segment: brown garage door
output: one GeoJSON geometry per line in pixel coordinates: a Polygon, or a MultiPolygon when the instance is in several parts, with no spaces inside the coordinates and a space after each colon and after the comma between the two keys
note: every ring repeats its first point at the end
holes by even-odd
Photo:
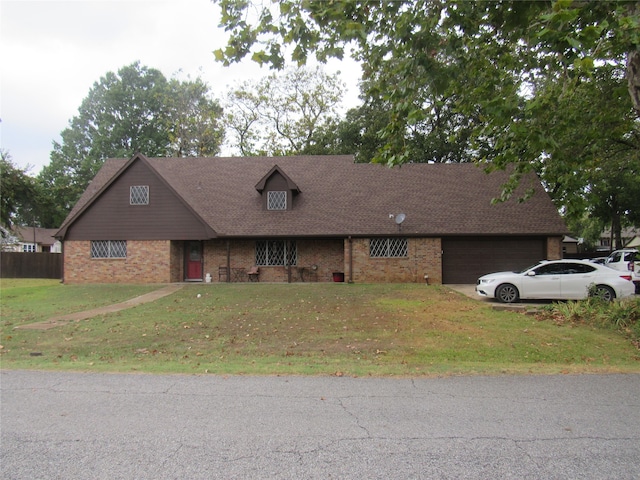
{"type": "Polygon", "coordinates": [[[485,274],[500,271],[520,270],[546,257],[546,238],[514,237],[496,237],[476,238],[444,238],[442,242],[443,246],[443,255],[442,259],[443,271],[443,284],[465,284],[476,283],[477,278],[485,274]]]}

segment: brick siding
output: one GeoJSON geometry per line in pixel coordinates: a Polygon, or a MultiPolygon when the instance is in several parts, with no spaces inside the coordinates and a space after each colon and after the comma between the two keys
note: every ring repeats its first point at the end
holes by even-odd
{"type": "Polygon", "coordinates": [[[184,279],[184,242],[180,241],[172,241],[170,249],[170,276],[171,282],[182,282],[184,279]]]}
{"type": "Polygon", "coordinates": [[[547,237],[547,260],[558,260],[563,258],[563,252],[562,237],[547,237]]]}
{"type": "Polygon", "coordinates": [[[97,259],[91,258],[91,241],[65,241],[64,246],[64,283],[75,283],[167,283],[171,281],[171,263],[170,242],[165,240],[157,241],[131,241],[127,242],[127,259],[97,259]]]}
{"type": "Polygon", "coordinates": [[[404,258],[370,258],[369,253],[369,239],[365,238],[351,239],[352,247],[349,246],[349,241],[345,242],[346,279],[359,283],[425,283],[425,275],[428,275],[429,283],[438,284],[442,283],[442,277],[441,242],[440,238],[408,238],[408,256],[404,258]],[[353,264],[353,272],[348,270],[353,264]]]}
{"type": "MultiPolygon", "coordinates": [[[[345,280],[360,283],[425,283],[425,274],[431,284],[442,284],[441,238],[408,238],[408,258],[370,258],[369,253],[369,238],[351,239],[297,239],[298,265],[290,268],[279,266],[260,266],[260,281],[265,282],[333,281],[334,272],[344,273],[345,280]]],[[[64,245],[64,283],[157,283],[180,282],[184,280],[184,241],[133,241],[127,241],[127,259],[91,259],[90,254],[90,241],[66,241],[64,245]]],[[[232,281],[247,281],[246,273],[255,263],[255,240],[217,240],[203,241],[203,275],[210,274],[213,282],[227,281],[219,276],[219,267],[226,267],[229,253],[232,281]],[[237,269],[245,269],[245,275],[237,275],[237,269]]],[[[547,241],[547,258],[551,260],[562,258],[562,237],[549,237],[547,241]]]]}
{"type": "MultiPolygon", "coordinates": [[[[332,281],[332,274],[336,271],[344,272],[343,247],[343,239],[318,240],[310,239],[296,239],[297,253],[297,265],[290,268],[282,266],[260,266],[259,280],[263,282],[332,281]]],[[[231,280],[249,280],[236,269],[244,269],[245,273],[255,265],[255,240],[230,240],[228,248],[226,240],[204,241],[204,272],[211,275],[212,282],[225,281],[227,280],[219,275],[220,267],[227,267],[227,248],[229,251],[229,261],[231,269],[231,280]]]]}

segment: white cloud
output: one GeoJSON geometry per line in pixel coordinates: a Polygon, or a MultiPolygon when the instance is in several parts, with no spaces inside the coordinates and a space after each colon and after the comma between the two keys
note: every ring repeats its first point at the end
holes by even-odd
{"type": "MultiPolygon", "coordinates": [[[[0,91],[1,147],[9,151],[17,165],[24,167],[28,164],[34,166],[32,173],[36,173],[48,163],[52,143],[73,117],[94,83],[107,73],[139,60],[142,65],[160,69],[168,78],[180,71],[179,78],[199,76],[209,84],[216,96],[221,97],[228,86],[243,80],[259,78],[271,72],[249,61],[226,68],[214,61],[213,50],[223,46],[226,40],[226,33],[218,27],[218,8],[208,0],[117,0],[108,1],[88,0],[0,0],[0,41],[2,68],[0,91]]],[[[353,63],[332,62],[327,68],[328,72],[343,71],[343,80],[349,84],[347,107],[356,105],[358,69],[353,63]]]]}

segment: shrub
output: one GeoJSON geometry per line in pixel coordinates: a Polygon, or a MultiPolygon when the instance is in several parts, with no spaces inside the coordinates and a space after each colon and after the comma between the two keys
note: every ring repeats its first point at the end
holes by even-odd
{"type": "Polygon", "coordinates": [[[636,347],[640,348],[640,298],[636,297],[613,302],[606,302],[595,296],[586,300],[556,303],[542,308],[538,318],[542,320],[552,320],[558,323],[581,323],[600,328],[614,328],[630,338],[636,347]]]}

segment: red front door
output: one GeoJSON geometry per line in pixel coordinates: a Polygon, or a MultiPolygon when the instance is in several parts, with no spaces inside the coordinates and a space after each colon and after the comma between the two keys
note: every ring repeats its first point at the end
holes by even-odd
{"type": "Polygon", "coordinates": [[[186,280],[202,280],[202,242],[198,241],[190,241],[186,243],[185,257],[186,255],[186,280]]]}

